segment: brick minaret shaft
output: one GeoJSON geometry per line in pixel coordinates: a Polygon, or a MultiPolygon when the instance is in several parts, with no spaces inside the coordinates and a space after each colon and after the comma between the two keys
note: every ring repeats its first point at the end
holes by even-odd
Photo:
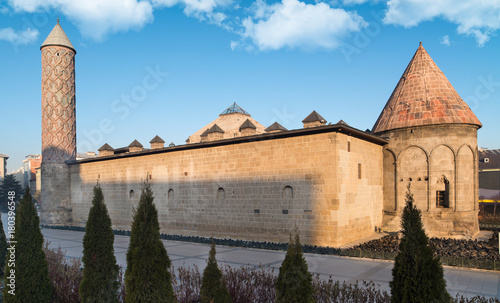
{"type": "Polygon", "coordinates": [[[69,169],[65,161],[76,159],[76,135],[75,84],[75,59],[76,51],[61,27],[58,20],[54,28],[41,46],[42,66],[42,81],[41,85],[42,95],[42,198],[42,223],[46,224],[63,225],[71,222],[71,194],[69,169]]]}

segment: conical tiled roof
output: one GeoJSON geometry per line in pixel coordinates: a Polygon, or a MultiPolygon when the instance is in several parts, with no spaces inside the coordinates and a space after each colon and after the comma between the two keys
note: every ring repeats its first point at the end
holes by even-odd
{"type": "Polygon", "coordinates": [[[256,129],[256,127],[248,118],[247,121],[246,119],[244,123],[243,121],[243,124],[239,127],[239,131],[242,131],[240,130],[248,128],[255,129],[256,129]]]}
{"type": "Polygon", "coordinates": [[[315,122],[317,121],[324,122],[322,121],[326,122],[326,120],[319,114],[314,110],[313,111],[313,112],[307,116],[303,121],[302,119],[303,124],[305,122],[315,122]]]}
{"type": "Polygon", "coordinates": [[[441,124],[470,124],[482,127],[480,122],[468,106],[457,93],[444,74],[437,66],[421,44],[406,69],[379,117],[372,130],[375,133],[406,127],[441,124]]]}
{"type": "Polygon", "coordinates": [[[76,51],[75,49],[62,28],[59,23],[59,18],[57,22],[57,23],[54,27],[51,32],[42,44],[40,48],[51,45],[62,46],[69,48],[75,52],[76,55],[76,51]]]}

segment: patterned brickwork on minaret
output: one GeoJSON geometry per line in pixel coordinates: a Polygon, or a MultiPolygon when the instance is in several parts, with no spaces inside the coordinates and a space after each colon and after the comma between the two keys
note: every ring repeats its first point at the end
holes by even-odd
{"type": "Polygon", "coordinates": [[[46,163],[61,163],[67,160],[74,160],[76,157],[76,126],[75,103],[75,56],[76,52],[69,41],[58,23],[41,47],[42,59],[42,161],[46,163]]]}
{"type": "Polygon", "coordinates": [[[42,57],[42,154],[41,177],[41,224],[62,225],[71,224],[72,220],[71,191],[71,185],[68,166],[65,161],[76,159],[76,126],[75,97],[75,57],[76,51],[61,27],[59,20],[40,48],[42,57]]]}

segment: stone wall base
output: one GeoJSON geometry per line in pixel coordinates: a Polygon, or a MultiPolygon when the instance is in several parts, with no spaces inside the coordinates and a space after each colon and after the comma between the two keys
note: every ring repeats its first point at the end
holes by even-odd
{"type": "Polygon", "coordinates": [[[50,225],[58,225],[63,226],[68,225],[72,225],[71,189],[70,175],[68,166],[64,163],[42,163],[41,170],[41,197],[42,205],[40,214],[41,224],[50,225]]]}

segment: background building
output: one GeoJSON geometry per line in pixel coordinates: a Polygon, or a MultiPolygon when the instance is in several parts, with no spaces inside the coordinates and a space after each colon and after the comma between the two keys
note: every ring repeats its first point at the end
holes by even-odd
{"type": "Polygon", "coordinates": [[[41,155],[39,154],[33,154],[25,157],[25,160],[23,160],[23,184],[26,186],[30,187],[31,191],[33,194],[38,190],[39,190],[36,185],[36,169],[40,167],[41,165],[41,155]]]}
{"type": "Polygon", "coordinates": [[[7,159],[9,158],[8,156],[4,154],[0,154],[0,181],[4,178],[7,173],[7,159]]]}
{"type": "Polygon", "coordinates": [[[481,209],[486,213],[490,213],[497,214],[497,205],[500,201],[500,150],[498,149],[491,150],[485,149],[479,149],[479,202],[481,205],[481,209]]]}

